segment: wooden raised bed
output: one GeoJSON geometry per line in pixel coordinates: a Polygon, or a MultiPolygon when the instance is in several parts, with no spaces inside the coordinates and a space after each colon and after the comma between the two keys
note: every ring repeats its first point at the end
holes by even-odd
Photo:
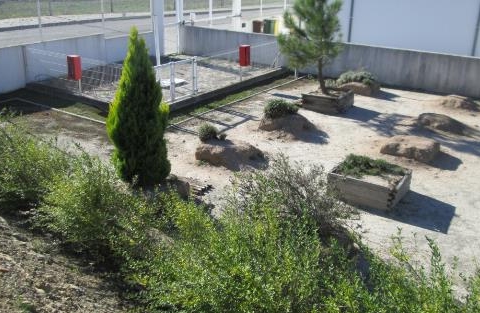
{"type": "Polygon", "coordinates": [[[339,95],[326,95],[315,92],[313,92],[306,94],[302,94],[302,107],[305,109],[310,110],[321,113],[332,114],[344,113],[351,107],[353,106],[354,98],[354,93],[350,90],[346,91],[336,91],[339,95]]]}
{"type": "MultiPolygon", "coordinates": [[[[371,180],[364,178],[356,178],[349,176],[342,175],[337,173],[337,165],[328,175],[328,182],[330,186],[334,187],[342,200],[350,204],[358,206],[383,210],[389,210],[395,207],[396,205],[409,190],[412,176],[412,170],[405,169],[406,174],[389,183],[386,180],[381,183],[377,183],[371,180]]],[[[382,179],[379,176],[375,176],[377,181],[382,179]]]]}

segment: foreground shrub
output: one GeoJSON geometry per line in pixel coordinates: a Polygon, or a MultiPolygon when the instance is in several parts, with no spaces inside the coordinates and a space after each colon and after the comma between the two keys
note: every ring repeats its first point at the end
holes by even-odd
{"type": "Polygon", "coordinates": [[[320,243],[313,226],[305,219],[287,221],[280,217],[275,209],[266,207],[262,215],[255,218],[228,209],[219,220],[215,221],[203,211],[191,204],[177,202],[169,213],[172,223],[173,229],[170,233],[173,243],[167,243],[160,249],[161,253],[150,265],[150,272],[143,278],[147,290],[143,295],[149,312],[177,311],[188,312],[309,312],[318,311],[320,291],[318,287],[319,272],[318,261],[320,253],[320,243]]]}
{"type": "Polygon", "coordinates": [[[201,125],[200,126],[198,131],[199,135],[199,139],[203,142],[214,139],[217,139],[218,131],[216,127],[208,123],[205,123],[201,125]]]}
{"type": "Polygon", "coordinates": [[[45,198],[43,204],[39,207],[36,221],[38,225],[59,236],[63,242],[76,252],[84,252],[96,261],[100,263],[108,261],[117,266],[126,259],[146,252],[147,240],[145,233],[154,222],[155,208],[140,194],[133,194],[118,179],[113,169],[105,166],[97,159],[84,155],[72,161],[73,170],[67,175],[59,176],[54,179],[50,186],[51,191],[45,198]]]}
{"type": "Polygon", "coordinates": [[[324,235],[328,235],[340,229],[343,221],[353,213],[352,208],[337,199],[335,195],[328,187],[326,179],[326,174],[323,167],[315,165],[308,167],[300,163],[294,163],[290,164],[288,159],[283,154],[271,159],[269,170],[243,173],[238,176],[228,199],[229,204],[236,209],[254,215],[258,210],[262,211],[265,206],[278,208],[283,216],[299,217],[305,215],[316,223],[319,232],[324,235]]]}
{"type": "Polygon", "coordinates": [[[54,146],[54,142],[43,142],[27,133],[25,129],[20,126],[16,126],[5,121],[0,120],[0,158],[1,162],[0,169],[0,210],[5,210],[28,209],[36,206],[43,197],[49,191],[48,183],[58,175],[62,175],[68,167],[68,157],[54,146]]]}
{"type": "Polygon", "coordinates": [[[377,83],[377,79],[376,78],[372,73],[365,71],[348,71],[346,72],[341,74],[336,83],[337,83],[338,86],[344,84],[351,82],[357,82],[362,83],[366,85],[371,86],[377,83]]]}
{"type": "Polygon", "coordinates": [[[281,117],[292,114],[296,114],[298,112],[298,108],[295,104],[279,99],[269,100],[268,102],[264,109],[264,113],[265,117],[272,119],[281,117]]]}

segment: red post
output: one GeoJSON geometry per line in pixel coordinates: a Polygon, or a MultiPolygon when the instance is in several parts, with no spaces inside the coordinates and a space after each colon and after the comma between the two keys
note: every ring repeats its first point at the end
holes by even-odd
{"type": "Polygon", "coordinates": [[[81,80],[82,75],[81,62],[81,57],[78,55],[68,55],[67,58],[68,78],[68,79],[77,80],[81,80]]]}
{"type": "Polygon", "coordinates": [[[250,66],[250,45],[240,45],[239,48],[239,62],[240,66],[250,66]]]}

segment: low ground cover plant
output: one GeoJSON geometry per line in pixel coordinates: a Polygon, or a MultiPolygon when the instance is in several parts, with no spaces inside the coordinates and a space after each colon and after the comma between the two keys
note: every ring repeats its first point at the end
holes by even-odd
{"type": "Polygon", "coordinates": [[[382,159],[373,159],[369,157],[360,155],[350,154],[345,159],[337,168],[337,172],[340,174],[361,178],[365,175],[379,176],[387,174],[399,175],[403,175],[406,173],[404,168],[394,164],[389,163],[382,159]]]}
{"type": "Polygon", "coordinates": [[[290,102],[280,99],[275,99],[268,101],[268,102],[264,109],[264,114],[266,118],[274,119],[275,118],[279,118],[288,115],[295,114],[297,113],[299,108],[294,104],[290,102]]]}
{"type": "Polygon", "coordinates": [[[339,78],[337,79],[336,84],[338,86],[348,83],[353,82],[357,82],[362,83],[369,86],[372,86],[377,83],[377,80],[375,76],[371,73],[367,71],[348,71],[346,72],[341,74],[339,78]]]}
{"type": "Polygon", "coordinates": [[[214,139],[217,139],[218,133],[218,131],[216,127],[211,124],[207,123],[203,123],[199,128],[198,131],[199,135],[199,139],[203,142],[214,139]]]}

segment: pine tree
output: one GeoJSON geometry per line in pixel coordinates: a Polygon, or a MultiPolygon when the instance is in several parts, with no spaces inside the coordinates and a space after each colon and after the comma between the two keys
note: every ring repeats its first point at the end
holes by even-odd
{"type": "Polygon", "coordinates": [[[144,38],[139,38],[137,29],[133,27],[130,33],[127,56],[124,62],[118,89],[109,110],[107,121],[107,132],[110,139],[116,147],[113,156],[113,162],[120,177],[127,182],[132,183],[139,187],[145,187],[152,186],[161,182],[170,174],[170,164],[167,158],[167,150],[164,135],[167,124],[169,109],[168,105],[162,102],[162,96],[161,89],[155,78],[155,74],[150,60],[144,38]]]}
{"type": "Polygon", "coordinates": [[[298,69],[317,62],[319,84],[321,89],[324,94],[328,94],[323,75],[323,67],[327,61],[339,55],[341,47],[339,41],[341,36],[340,29],[340,24],[337,15],[341,8],[342,4],[342,0],[296,0],[293,7],[293,14],[287,11],[284,15],[285,26],[291,31],[286,35],[279,35],[278,40],[281,52],[287,56],[290,66],[298,69]],[[300,24],[304,25],[302,28],[300,24]]]}

